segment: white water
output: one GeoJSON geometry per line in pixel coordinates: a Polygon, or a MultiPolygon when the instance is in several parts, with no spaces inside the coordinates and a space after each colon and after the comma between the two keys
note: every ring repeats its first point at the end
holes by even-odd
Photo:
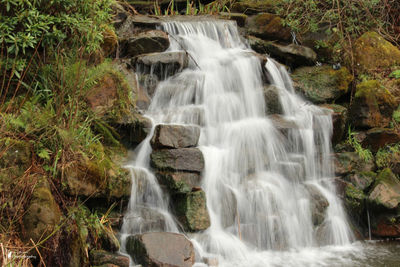
{"type": "MultiPolygon", "coordinates": [[[[222,21],[203,22],[169,22],[163,24],[163,29],[174,36],[171,40],[171,51],[185,49],[191,56],[191,63],[188,69],[160,83],[146,114],[154,123],[195,124],[201,126],[200,148],[205,158],[205,169],[203,173],[202,187],[206,193],[208,209],[212,225],[205,232],[190,235],[197,251],[196,260],[200,263],[204,257],[218,258],[219,266],[319,266],[327,259],[336,255],[338,250],[348,250],[353,238],[346,221],[344,212],[331,181],[333,174],[330,156],[332,125],[330,112],[307,103],[295,94],[290,78],[285,69],[271,59],[262,67],[260,61],[241,40],[234,22],[222,21]],[[283,119],[293,122],[295,126],[285,135],[278,131],[271,120],[266,116],[263,92],[263,67],[268,74],[269,81],[279,88],[280,99],[284,112],[283,119]],[[311,215],[311,199],[307,186],[315,186],[329,202],[325,220],[318,229],[313,226],[311,215]]],[[[149,162],[151,134],[136,150],[136,157],[131,166],[134,184],[128,210],[122,228],[122,242],[127,235],[151,231],[167,231],[178,232],[179,227],[168,209],[168,198],[162,191],[150,169],[149,162]]]]}

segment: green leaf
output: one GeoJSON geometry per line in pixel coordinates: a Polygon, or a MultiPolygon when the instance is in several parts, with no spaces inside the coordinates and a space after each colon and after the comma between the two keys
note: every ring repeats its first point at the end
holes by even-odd
{"type": "Polygon", "coordinates": [[[50,160],[50,156],[48,150],[44,149],[41,149],[38,154],[39,157],[46,160],[50,160]]]}

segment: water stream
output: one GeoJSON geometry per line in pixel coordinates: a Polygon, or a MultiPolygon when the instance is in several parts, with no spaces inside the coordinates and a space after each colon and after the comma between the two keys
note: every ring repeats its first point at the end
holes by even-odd
{"type": "MultiPolygon", "coordinates": [[[[332,182],[333,168],[330,156],[332,127],[331,115],[328,111],[308,103],[295,93],[289,75],[283,66],[269,58],[265,66],[241,38],[234,21],[212,21],[184,22],[165,22],[161,27],[172,36],[169,51],[180,51],[184,48],[190,55],[189,68],[159,83],[146,114],[153,122],[154,126],[161,123],[196,125],[201,127],[199,146],[205,158],[205,169],[203,173],[202,187],[206,194],[211,223],[210,228],[203,232],[189,235],[195,246],[197,265],[202,266],[201,260],[206,257],[217,258],[220,266],[322,266],[333,266],[329,259],[337,257],[338,252],[359,250],[352,245],[353,237],[340,201],[336,195],[332,182]],[[284,112],[279,118],[293,126],[283,132],[276,127],[276,122],[267,116],[263,92],[265,76],[278,90],[279,100],[284,112]],[[313,191],[321,195],[329,202],[323,222],[315,228],[313,221],[313,191]]],[[[135,157],[130,166],[133,178],[132,194],[121,232],[123,246],[126,235],[154,231],[180,232],[180,228],[168,208],[168,197],[160,188],[149,164],[151,149],[149,142],[152,132],[135,151],[135,157]]],[[[339,267],[343,261],[336,261],[339,267]]]]}

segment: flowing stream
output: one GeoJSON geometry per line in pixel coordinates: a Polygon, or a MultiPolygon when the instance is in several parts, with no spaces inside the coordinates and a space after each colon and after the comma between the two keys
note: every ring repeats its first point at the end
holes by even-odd
{"type": "MultiPolygon", "coordinates": [[[[241,38],[234,22],[217,20],[192,22],[165,22],[161,27],[172,36],[169,51],[187,51],[190,56],[189,68],[159,83],[146,114],[153,122],[153,126],[162,123],[197,125],[201,127],[199,146],[205,158],[205,168],[201,185],[206,194],[211,226],[204,232],[188,235],[195,245],[197,266],[202,266],[201,259],[206,258],[217,258],[220,266],[319,266],[328,264],[329,259],[352,249],[353,237],[340,201],[336,195],[332,182],[333,172],[331,157],[331,142],[332,126],[331,115],[328,111],[308,103],[295,93],[289,75],[283,66],[269,58],[264,65],[241,38]],[[277,89],[283,112],[278,121],[291,125],[286,131],[279,130],[276,119],[266,115],[264,96],[265,78],[277,89]],[[323,221],[316,227],[313,221],[313,192],[322,195],[329,203],[323,221]]],[[[135,160],[130,164],[133,180],[132,194],[121,232],[123,245],[127,235],[153,231],[179,232],[180,228],[168,208],[168,197],[161,189],[150,167],[150,144],[151,132],[135,151],[135,160]]],[[[336,261],[338,267],[343,263],[336,261]]]]}

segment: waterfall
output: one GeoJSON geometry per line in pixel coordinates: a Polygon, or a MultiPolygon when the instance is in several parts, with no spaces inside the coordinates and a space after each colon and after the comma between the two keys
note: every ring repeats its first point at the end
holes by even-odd
{"type": "MultiPolygon", "coordinates": [[[[164,22],[162,28],[172,36],[169,51],[180,51],[184,49],[190,56],[189,68],[159,83],[149,107],[145,115],[153,120],[153,126],[162,123],[197,125],[201,127],[199,146],[205,158],[205,169],[202,174],[202,187],[206,194],[211,226],[203,232],[189,235],[197,250],[197,259],[209,256],[218,258],[222,266],[266,266],[272,261],[270,253],[278,253],[285,259],[290,251],[310,248],[317,256],[319,246],[349,244],[353,238],[346,221],[346,217],[332,182],[333,172],[331,157],[331,144],[332,124],[330,112],[305,101],[295,93],[289,74],[283,66],[271,59],[264,65],[241,38],[235,23],[231,21],[216,20],[191,22],[164,22]],[[278,89],[279,100],[283,110],[279,118],[292,126],[285,132],[280,131],[271,117],[267,116],[263,92],[265,78],[278,89]],[[323,222],[315,228],[312,218],[312,198],[309,187],[314,189],[329,202],[323,222]]],[[[150,169],[149,162],[151,133],[135,151],[136,157],[131,166],[134,184],[131,198],[122,229],[122,237],[148,231],[166,231],[179,232],[179,228],[168,208],[168,198],[162,191],[150,169]]],[[[294,266],[300,266],[300,260],[293,256],[294,266]]]]}

